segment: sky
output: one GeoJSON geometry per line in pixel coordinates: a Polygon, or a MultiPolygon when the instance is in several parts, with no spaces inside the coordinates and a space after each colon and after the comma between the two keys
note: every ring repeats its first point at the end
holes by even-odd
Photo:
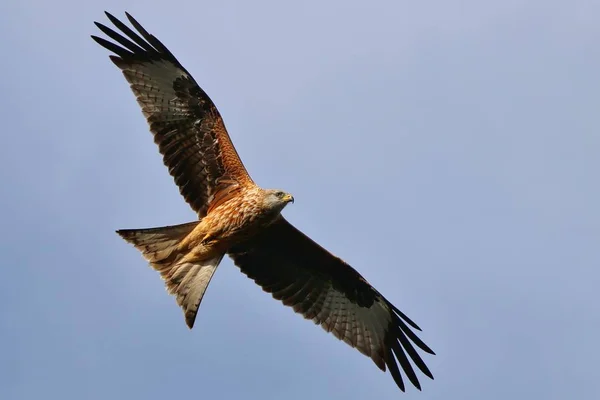
{"type": "Polygon", "coordinates": [[[0,399],[214,398],[281,399],[596,399],[600,398],[600,311],[597,298],[600,279],[600,113],[599,2],[590,1],[353,1],[115,1],[7,1],[0,3],[0,116],[3,122],[0,152],[2,275],[0,282],[0,399]],[[283,212],[293,224],[356,268],[383,294],[423,328],[421,337],[438,355],[424,357],[436,380],[422,379],[423,392],[410,388],[402,395],[389,374],[380,372],[367,358],[272,299],[225,258],[206,293],[193,330],[187,328],[179,308],[138,252],[115,235],[115,229],[153,227],[188,222],[195,218],[167,172],[127,83],[89,35],[99,33],[92,21],[107,22],[104,9],[121,18],[127,10],[167,45],[216,103],[247,169],[260,186],[287,189],[297,200],[283,212]]]}

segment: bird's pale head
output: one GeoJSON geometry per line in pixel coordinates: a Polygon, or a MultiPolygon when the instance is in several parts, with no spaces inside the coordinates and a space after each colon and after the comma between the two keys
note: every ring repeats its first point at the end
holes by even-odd
{"type": "Polygon", "coordinates": [[[292,195],[284,191],[277,189],[269,189],[264,191],[264,206],[269,209],[278,212],[282,210],[287,204],[295,202],[292,195]]]}

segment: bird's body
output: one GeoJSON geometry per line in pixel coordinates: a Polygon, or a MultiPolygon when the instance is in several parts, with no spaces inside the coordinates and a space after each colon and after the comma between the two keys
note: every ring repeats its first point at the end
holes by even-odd
{"type": "Polygon", "coordinates": [[[282,203],[273,205],[264,200],[272,193],[255,185],[242,191],[243,195],[230,198],[217,206],[209,210],[206,216],[202,218],[194,230],[182,241],[181,246],[199,254],[207,252],[211,254],[215,252],[224,253],[234,245],[256,235],[260,230],[265,228],[278,218],[283,208],[292,197],[286,193],[282,203]]]}
{"type": "Polygon", "coordinates": [[[274,297],[367,356],[382,370],[388,369],[401,390],[405,389],[401,369],[415,387],[421,388],[412,364],[432,380],[434,378],[414,346],[430,354],[435,353],[412,331],[421,329],[382,295],[361,275],[343,260],[333,255],[290,224],[280,213],[294,198],[282,190],[262,189],[254,183],[237,154],[216,106],[169,50],[127,13],[128,18],[137,33],[107,12],[108,19],[124,34],[119,33],[101,24],[95,23],[113,42],[93,36],[98,43],[115,54],[109,57],[123,73],[135,95],[169,171],[179,188],[181,194],[198,216],[198,221],[166,227],[117,231],[126,241],[134,245],[164,280],[169,293],[173,295],[184,312],[186,324],[192,329],[202,299],[211,279],[224,256],[229,255],[240,270],[274,297]]]}
{"type": "Polygon", "coordinates": [[[192,329],[196,316],[197,310],[211,278],[224,255],[230,249],[257,235],[280,217],[281,210],[294,199],[291,195],[280,190],[265,190],[250,182],[244,187],[238,187],[225,198],[221,198],[219,202],[208,209],[207,214],[197,222],[170,227],[136,230],[119,230],[119,235],[139,249],[151,266],[161,273],[170,293],[176,296],[179,304],[183,308],[188,326],[192,329]],[[193,279],[201,272],[209,274],[202,280],[193,279]]]}

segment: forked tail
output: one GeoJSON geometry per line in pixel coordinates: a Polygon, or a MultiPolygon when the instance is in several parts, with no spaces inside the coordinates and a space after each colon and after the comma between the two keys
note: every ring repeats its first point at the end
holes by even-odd
{"type": "Polygon", "coordinates": [[[217,255],[209,259],[202,260],[186,261],[184,257],[189,251],[180,249],[178,245],[186,236],[192,232],[199,221],[179,225],[145,229],[118,230],[117,233],[124,239],[135,246],[154,269],[158,271],[165,282],[168,292],[176,297],[178,303],[184,312],[186,323],[190,329],[193,327],[197,312],[207,287],[224,254],[217,255]]]}

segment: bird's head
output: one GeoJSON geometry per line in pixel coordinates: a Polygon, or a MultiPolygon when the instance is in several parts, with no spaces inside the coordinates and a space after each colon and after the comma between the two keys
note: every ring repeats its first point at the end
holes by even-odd
{"type": "Polygon", "coordinates": [[[281,211],[288,203],[293,203],[294,199],[292,195],[284,191],[277,189],[270,189],[265,191],[264,204],[267,208],[277,211],[281,211]]]}

